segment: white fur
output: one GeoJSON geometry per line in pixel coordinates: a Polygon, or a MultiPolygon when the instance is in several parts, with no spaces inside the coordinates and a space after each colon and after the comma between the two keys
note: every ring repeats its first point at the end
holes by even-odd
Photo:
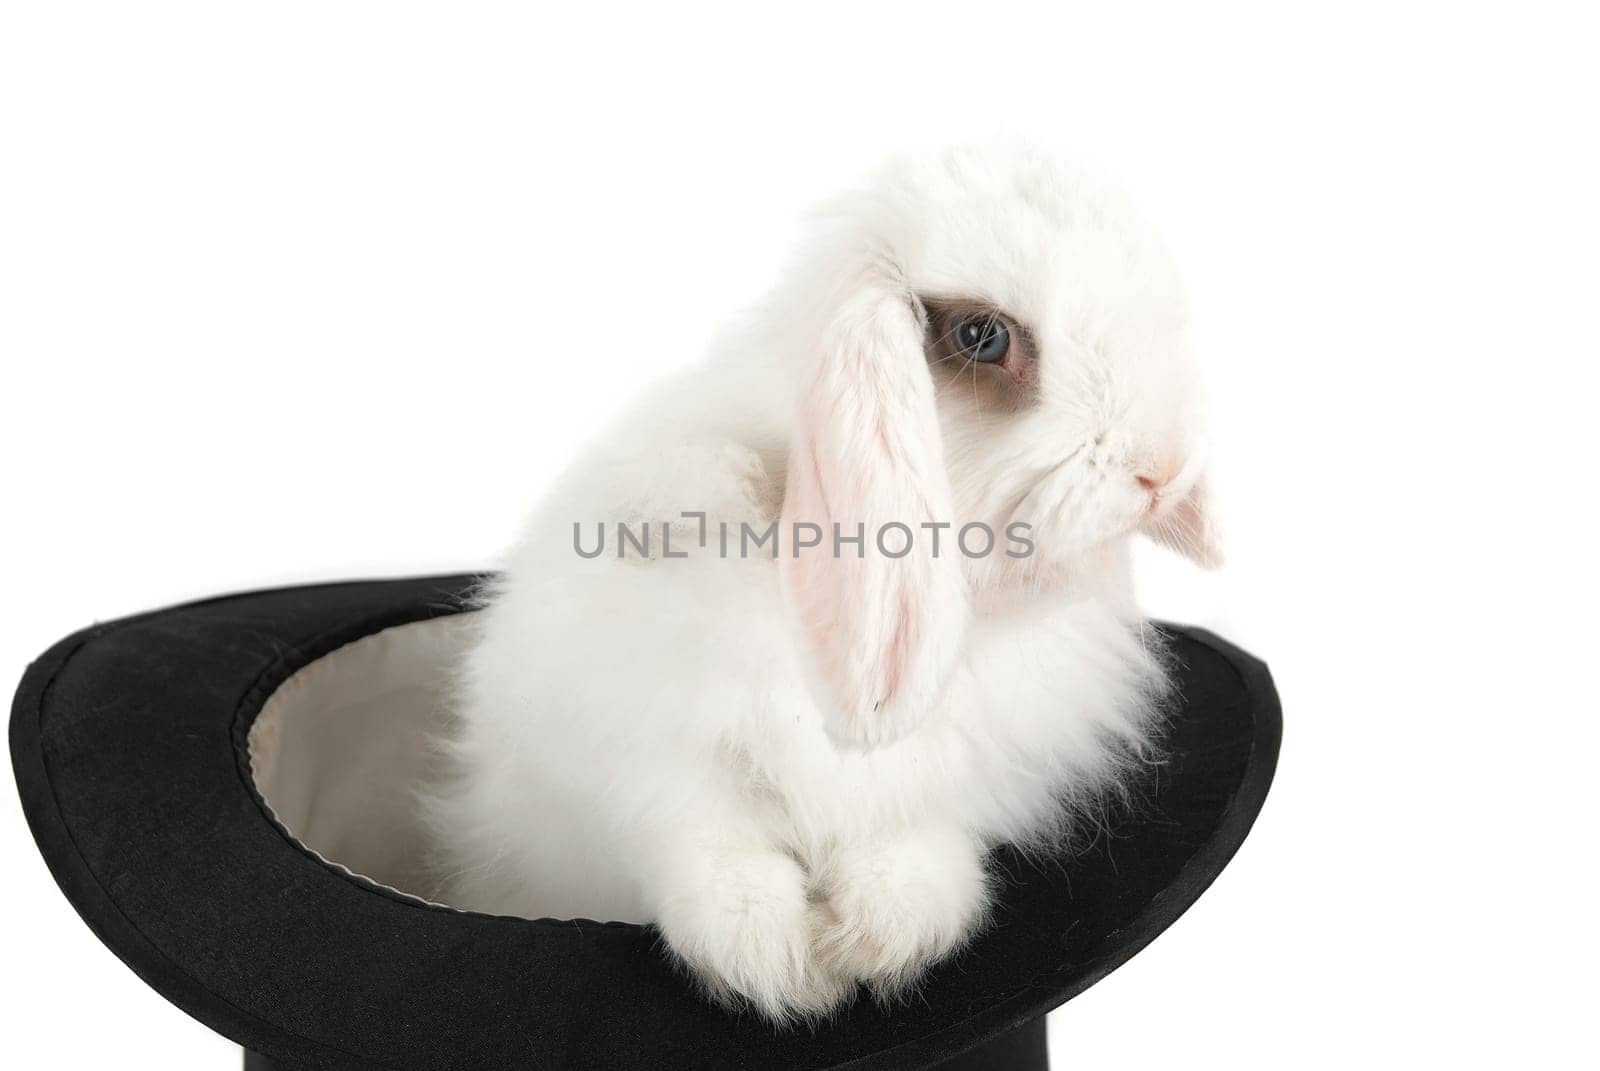
{"type": "Polygon", "coordinates": [[[664,387],[572,472],[536,515],[478,615],[481,635],[464,669],[458,727],[449,745],[459,771],[429,802],[452,904],[490,912],[650,921],[712,996],[749,1003],[773,1019],[826,1013],[866,983],[882,996],[902,990],[979,926],[990,895],[983,854],[998,842],[1042,844],[1110,791],[1151,742],[1163,673],[1132,601],[1127,540],[1141,528],[1208,562],[1216,557],[1201,490],[1184,304],[1173,268],[1153,234],[1113,188],[1089,171],[1007,143],[907,155],[817,214],[813,236],[771,299],[727,334],[708,361],[664,387]],[[679,521],[672,538],[688,559],[615,557],[613,524],[670,521],[686,510],[706,510],[716,546],[716,524],[816,518],[1033,524],[1033,557],[858,559],[725,558],[693,549],[698,521],[679,521]],[[1002,413],[957,379],[937,390],[923,355],[920,295],[982,298],[1031,327],[1040,355],[1035,402],[1002,413]],[[571,527],[606,521],[610,552],[591,561],[574,554],[571,527]],[[1155,466],[1177,474],[1155,508],[1134,477],[1155,466]]]}

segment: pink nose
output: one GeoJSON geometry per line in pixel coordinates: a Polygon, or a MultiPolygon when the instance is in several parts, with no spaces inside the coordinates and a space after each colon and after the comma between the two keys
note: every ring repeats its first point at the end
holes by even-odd
{"type": "Polygon", "coordinates": [[[1170,482],[1172,477],[1168,475],[1153,476],[1146,473],[1137,473],[1135,478],[1138,483],[1145,491],[1153,494],[1158,492],[1170,482]]]}
{"type": "Polygon", "coordinates": [[[1177,479],[1183,468],[1182,458],[1175,456],[1164,456],[1148,459],[1138,466],[1134,474],[1135,480],[1148,495],[1158,495],[1177,479]]]}

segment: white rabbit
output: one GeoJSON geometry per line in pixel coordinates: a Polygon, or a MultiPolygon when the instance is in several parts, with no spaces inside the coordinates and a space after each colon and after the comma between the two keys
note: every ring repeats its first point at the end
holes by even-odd
{"type": "Polygon", "coordinates": [[[769,299],[722,339],[709,360],[662,388],[566,477],[537,513],[486,598],[462,677],[451,777],[427,803],[452,905],[494,913],[649,921],[713,998],[749,1004],[775,1020],[824,1014],[867,985],[881,997],[899,992],[982,924],[991,886],[984,853],[999,842],[1040,845],[1057,839],[1146,755],[1159,730],[1163,656],[1132,604],[1128,540],[1143,531],[1209,566],[1218,560],[1200,471],[1196,397],[1181,287],[1164,248],[1116,190],[1087,169],[1009,142],[908,154],[816,214],[809,240],[769,299]],[[751,544],[777,521],[778,544],[751,544]],[[636,545],[649,525],[649,557],[636,545]]]}

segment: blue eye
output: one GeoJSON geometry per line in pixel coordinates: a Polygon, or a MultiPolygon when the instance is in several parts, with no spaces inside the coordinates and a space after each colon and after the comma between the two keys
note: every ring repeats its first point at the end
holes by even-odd
{"type": "Polygon", "coordinates": [[[1008,329],[998,317],[991,315],[977,315],[958,318],[952,322],[950,329],[955,347],[961,354],[974,361],[982,363],[997,363],[1004,359],[1009,349],[1010,339],[1008,329]]]}

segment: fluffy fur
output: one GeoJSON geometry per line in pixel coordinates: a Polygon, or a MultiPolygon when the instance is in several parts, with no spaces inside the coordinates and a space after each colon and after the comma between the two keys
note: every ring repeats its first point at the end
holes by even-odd
{"type": "Polygon", "coordinates": [[[646,401],[544,502],[487,598],[461,684],[457,727],[447,744],[457,771],[428,802],[452,904],[488,912],[651,921],[709,994],[780,1020],[826,1013],[865,985],[883,997],[901,991],[982,924],[992,884],[984,853],[998,842],[1034,844],[1059,836],[1145,752],[1156,729],[1163,671],[1132,600],[1127,544],[1141,530],[1210,565],[1217,557],[1203,492],[1184,300],[1168,255],[1118,191],[1089,170],[1012,144],[989,144],[905,156],[813,215],[809,239],[769,299],[726,333],[709,358],[646,401]],[[940,354],[949,306],[994,310],[1012,328],[1015,361],[991,367],[940,354]],[[788,524],[867,524],[867,553],[790,555],[788,524]],[[887,522],[951,521],[942,553],[875,554],[870,533],[887,522]],[[951,553],[957,527],[1031,524],[1031,557],[951,553]],[[782,558],[717,555],[718,523],[761,529],[782,519],[782,558]],[[615,556],[615,523],[652,526],[652,557],[615,556]],[[606,522],[607,553],[590,561],[574,554],[572,525],[606,522]],[[664,558],[658,537],[664,520],[687,558],[664,558]],[[705,511],[710,549],[697,547],[701,522],[682,511],[705,511]]]}

